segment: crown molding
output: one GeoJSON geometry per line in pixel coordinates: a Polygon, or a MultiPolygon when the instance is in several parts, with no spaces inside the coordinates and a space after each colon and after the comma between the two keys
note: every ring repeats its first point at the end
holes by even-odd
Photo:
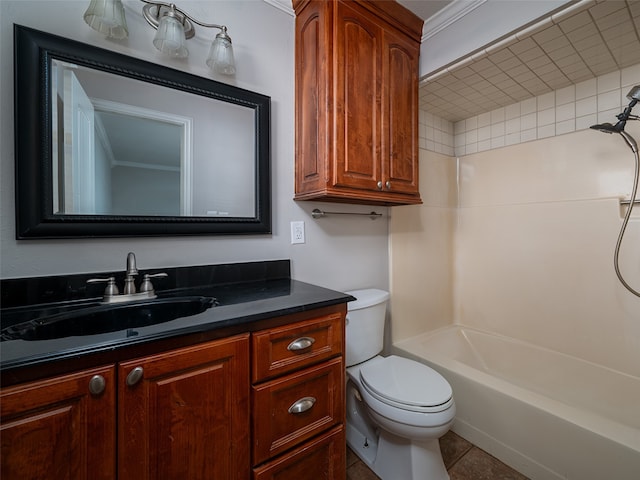
{"type": "Polygon", "coordinates": [[[423,29],[422,42],[435,35],[485,3],[488,0],[453,0],[453,1],[424,22],[423,29]]]}
{"type": "MultiPolygon", "coordinates": [[[[444,8],[425,21],[423,27],[422,42],[446,28],[488,1],[486,0],[454,0],[444,8]]],[[[262,0],[266,3],[286,13],[291,16],[295,15],[291,0],[262,0]]]]}
{"type": "Polygon", "coordinates": [[[263,1],[288,14],[291,16],[295,16],[295,13],[293,9],[291,0],[263,0],[263,1]]]}

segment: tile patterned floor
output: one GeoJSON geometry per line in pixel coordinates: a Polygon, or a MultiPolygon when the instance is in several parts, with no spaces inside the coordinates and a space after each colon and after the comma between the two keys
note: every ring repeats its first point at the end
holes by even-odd
{"type": "MultiPolygon", "coordinates": [[[[443,458],[451,480],[529,480],[524,476],[461,437],[450,431],[440,439],[440,444],[443,458]]],[[[377,480],[379,479],[351,450],[347,448],[347,480],[377,480]]]]}

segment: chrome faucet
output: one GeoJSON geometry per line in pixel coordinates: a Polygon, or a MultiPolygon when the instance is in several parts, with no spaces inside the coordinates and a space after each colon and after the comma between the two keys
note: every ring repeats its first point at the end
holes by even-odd
{"type": "Polygon", "coordinates": [[[136,294],[136,289],[134,281],[139,272],[136,265],[136,258],[134,252],[129,252],[127,256],[124,289],[123,294],[120,294],[117,286],[115,282],[115,277],[101,278],[94,278],[87,280],[88,284],[107,282],[102,303],[121,303],[153,299],[157,297],[150,279],[155,278],[167,277],[167,273],[145,274],[140,287],[140,292],[136,294]]]}

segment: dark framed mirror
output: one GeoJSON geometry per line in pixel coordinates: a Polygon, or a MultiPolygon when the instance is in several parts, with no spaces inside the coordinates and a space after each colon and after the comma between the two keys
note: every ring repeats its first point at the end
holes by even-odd
{"type": "Polygon", "coordinates": [[[240,234],[265,234],[271,232],[270,137],[270,97],[233,86],[15,24],[14,29],[16,184],[16,235],[18,239],[41,238],[108,237],[240,234]]]}

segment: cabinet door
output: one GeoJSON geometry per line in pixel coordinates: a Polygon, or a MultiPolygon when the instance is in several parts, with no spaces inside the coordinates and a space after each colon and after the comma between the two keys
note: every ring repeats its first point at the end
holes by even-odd
{"type": "Polygon", "coordinates": [[[1,479],[6,480],[113,480],[115,476],[115,367],[104,367],[2,389],[0,396],[1,428],[1,479]],[[104,380],[104,389],[100,388],[104,380]]]}
{"type": "Polygon", "coordinates": [[[381,179],[381,122],[382,30],[362,7],[354,3],[347,4],[339,1],[336,6],[336,20],[335,33],[336,37],[335,58],[336,86],[334,111],[335,119],[335,145],[333,185],[370,190],[378,190],[378,183],[381,179]]]}
{"type": "Polygon", "coordinates": [[[135,360],[120,364],[118,372],[120,383],[118,417],[118,480],[207,480],[246,479],[250,474],[249,445],[249,346],[247,334],[135,360]]]}
{"type": "Polygon", "coordinates": [[[398,34],[389,31],[384,34],[384,50],[385,58],[383,72],[384,97],[383,112],[383,131],[385,135],[382,148],[384,190],[391,192],[417,194],[419,190],[418,183],[418,66],[419,50],[415,43],[398,34]]]}
{"type": "Polygon", "coordinates": [[[326,166],[330,152],[329,146],[332,136],[328,125],[330,109],[328,107],[330,100],[331,85],[330,78],[332,70],[330,63],[330,50],[326,46],[329,42],[324,38],[329,35],[327,24],[328,10],[331,5],[312,2],[296,17],[296,88],[295,92],[296,122],[295,142],[296,146],[296,195],[323,190],[327,184],[326,166]]]}

